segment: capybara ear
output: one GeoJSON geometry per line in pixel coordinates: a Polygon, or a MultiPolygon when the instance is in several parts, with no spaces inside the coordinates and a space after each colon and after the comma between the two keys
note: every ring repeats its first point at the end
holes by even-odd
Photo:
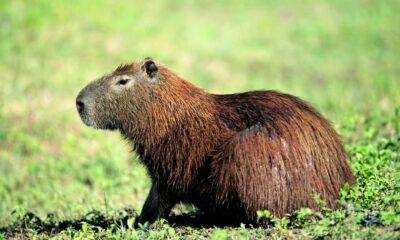
{"type": "Polygon", "coordinates": [[[157,74],[158,70],[158,68],[155,63],[150,57],[146,57],[142,66],[142,70],[145,71],[150,78],[154,78],[157,74]]]}

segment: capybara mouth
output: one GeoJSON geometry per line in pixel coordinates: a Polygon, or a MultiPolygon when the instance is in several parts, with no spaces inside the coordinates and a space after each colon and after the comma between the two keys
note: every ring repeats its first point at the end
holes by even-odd
{"type": "Polygon", "coordinates": [[[94,120],[93,117],[91,117],[87,109],[82,109],[78,107],[77,106],[77,110],[82,121],[86,126],[91,127],[96,129],[111,130],[116,130],[117,128],[115,125],[110,122],[99,122],[94,120]]]}
{"type": "Polygon", "coordinates": [[[78,112],[82,121],[85,125],[90,127],[94,127],[94,126],[85,112],[82,112],[78,110],[78,112]]]}

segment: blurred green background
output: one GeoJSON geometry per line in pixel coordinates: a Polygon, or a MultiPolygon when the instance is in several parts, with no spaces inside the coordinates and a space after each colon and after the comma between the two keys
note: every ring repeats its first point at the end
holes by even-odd
{"type": "MultiPolygon", "coordinates": [[[[273,89],[294,94],[310,102],[332,120],[336,127],[352,124],[354,116],[374,115],[383,116],[394,112],[394,108],[400,105],[400,1],[350,1],[346,0],[324,1],[210,1],[80,1],[0,0],[0,226],[8,225],[13,209],[26,208],[42,216],[53,212],[57,218],[73,217],[93,209],[105,210],[129,207],[139,209],[147,194],[149,182],[130,147],[116,132],[97,131],[83,126],[75,109],[75,98],[80,89],[92,80],[112,70],[119,64],[150,56],[169,67],[185,78],[207,90],[216,93],[228,93],[260,89],[273,89]]],[[[346,144],[351,137],[343,135],[346,144]]]]}

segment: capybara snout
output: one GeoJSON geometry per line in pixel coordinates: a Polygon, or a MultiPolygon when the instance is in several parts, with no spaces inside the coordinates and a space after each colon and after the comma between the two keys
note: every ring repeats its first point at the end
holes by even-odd
{"type": "Polygon", "coordinates": [[[79,114],[83,122],[88,126],[95,127],[97,129],[98,125],[96,121],[97,118],[96,115],[100,114],[96,112],[98,108],[96,108],[96,101],[98,101],[98,99],[95,95],[95,91],[91,90],[93,89],[92,85],[95,83],[92,83],[80,91],[76,99],[76,107],[79,114]]]}

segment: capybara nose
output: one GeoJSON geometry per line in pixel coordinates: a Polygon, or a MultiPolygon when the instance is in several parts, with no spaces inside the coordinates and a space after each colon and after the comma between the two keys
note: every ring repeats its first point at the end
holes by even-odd
{"type": "Polygon", "coordinates": [[[84,108],[85,108],[85,104],[83,99],[79,97],[76,99],[76,106],[79,113],[83,112],[84,108]]]}

